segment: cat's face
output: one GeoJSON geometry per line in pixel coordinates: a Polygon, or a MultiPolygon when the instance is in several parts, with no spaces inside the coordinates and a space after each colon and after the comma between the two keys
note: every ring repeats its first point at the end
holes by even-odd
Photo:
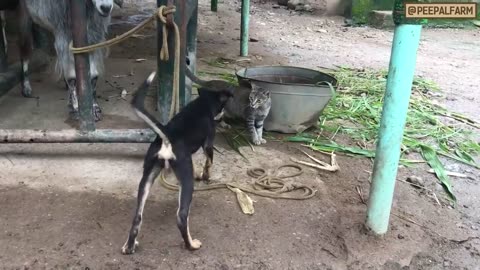
{"type": "Polygon", "coordinates": [[[259,107],[265,103],[270,97],[270,92],[267,90],[252,83],[252,90],[249,95],[249,99],[250,107],[251,107],[255,109],[259,107]]]}

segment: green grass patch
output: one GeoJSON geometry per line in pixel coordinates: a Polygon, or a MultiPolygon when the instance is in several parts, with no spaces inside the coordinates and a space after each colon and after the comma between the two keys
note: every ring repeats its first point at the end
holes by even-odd
{"type": "MultiPolygon", "coordinates": [[[[386,86],[387,76],[387,71],[383,70],[351,69],[343,67],[330,72],[338,81],[338,87],[336,95],[327,106],[319,120],[317,135],[305,133],[287,138],[288,141],[307,143],[312,149],[330,152],[335,151],[353,155],[374,158],[375,150],[383,103],[383,97],[386,86]],[[333,141],[335,134],[343,134],[367,147],[349,147],[338,144],[333,141]],[[326,137],[327,133],[332,135],[326,137]]],[[[417,77],[413,81],[412,94],[404,132],[402,149],[401,164],[410,165],[418,162],[404,158],[406,154],[412,152],[420,153],[426,163],[433,168],[452,201],[456,200],[450,185],[448,177],[443,166],[437,157],[440,155],[445,156],[468,165],[480,168],[472,158],[480,153],[480,144],[474,140],[472,128],[480,128],[479,123],[460,114],[450,112],[433,101],[435,95],[441,90],[434,82],[417,77]],[[440,116],[444,116],[454,120],[450,125],[440,121],[440,116]]]]}

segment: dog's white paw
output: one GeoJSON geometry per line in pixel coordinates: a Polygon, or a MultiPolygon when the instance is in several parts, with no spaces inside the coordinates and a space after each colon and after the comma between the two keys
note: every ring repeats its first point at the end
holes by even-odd
{"type": "Polygon", "coordinates": [[[194,174],[194,179],[198,181],[204,180],[203,179],[203,172],[199,172],[199,171],[195,169],[194,174]]]}
{"type": "Polygon", "coordinates": [[[201,241],[200,241],[197,239],[193,239],[191,243],[191,248],[192,250],[196,250],[199,249],[202,245],[201,241]]]}
{"type": "Polygon", "coordinates": [[[134,254],[136,249],[139,245],[139,243],[136,239],[133,247],[128,247],[128,239],[127,241],[122,248],[122,254],[126,255],[133,254],[134,254]]]}

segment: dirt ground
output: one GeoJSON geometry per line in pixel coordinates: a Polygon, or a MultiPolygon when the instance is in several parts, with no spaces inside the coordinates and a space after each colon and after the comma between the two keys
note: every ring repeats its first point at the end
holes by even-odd
{"type": "MultiPolygon", "coordinates": [[[[409,168],[400,167],[389,230],[383,238],[372,237],[363,227],[366,208],[356,190],[360,188],[367,199],[370,186],[369,178],[373,163],[367,159],[338,156],[340,171],[331,173],[306,168],[297,180],[318,190],[316,197],[306,201],[276,200],[255,196],[255,213],[252,217],[242,214],[232,191],[222,190],[195,193],[190,216],[191,234],[203,242],[202,248],[194,252],[185,250],[175,222],[177,194],[158,185],[154,186],[146,206],[138,252],[130,256],[121,255],[120,249],[126,239],[136,201],[137,186],[142,173],[142,159],[148,144],[100,144],[8,145],[2,144],[0,151],[0,269],[310,269],[480,269],[480,171],[444,160],[448,170],[466,174],[468,178],[451,178],[458,201],[458,208],[452,208],[442,201],[441,205],[423,192],[401,181],[412,175],[423,177],[426,188],[434,190],[440,199],[445,196],[436,178],[429,174],[425,165],[409,168]]],[[[342,18],[297,13],[273,7],[273,2],[257,2],[253,1],[250,35],[259,41],[250,43],[250,62],[240,62],[244,65],[286,64],[312,68],[341,66],[387,68],[393,31],[344,27],[342,18]]],[[[480,49],[479,30],[425,29],[423,33],[417,60],[417,74],[434,80],[441,86],[446,97],[442,102],[450,109],[480,120],[479,91],[480,49]]],[[[120,89],[134,90],[156,65],[156,44],[155,33],[152,28],[143,33],[145,37],[135,38],[114,47],[106,64],[106,76],[99,82],[98,93],[106,118],[96,126],[100,128],[142,128],[146,126],[133,114],[127,102],[119,97],[120,89]],[[130,74],[135,75],[119,78],[115,75],[130,74]],[[142,62],[135,62],[139,58],[147,58],[142,62]]],[[[32,85],[37,99],[24,99],[17,87],[0,100],[0,114],[5,116],[0,121],[1,128],[37,128],[60,129],[73,127],[67,117],[65,84],[53,80],[49,71],[32,75],[32,85]]],[[[225,0],[219,4],[218,14],[209,11],[209,1],[202,0],[199,7],[198,70],[214,69],[206,64],[218,57],[237,60],[239,49],[239,2],[225,0]]],[[[218,135],[212,176],[215,181],[251,181],[245,171],[251,167],[271,168],[289,162],[291,157],[304,159],[297,149],[300,145],[271,140],[264,146],[241,149],[247,159],[242,158],[228,147],[222,137],[218,135]]],[[[122,33],[150,14],[154,7],[153,1],[127,1],[125,8],[115,12],[110,36],[122,33]]],[[[197,167],[204,162],[200,151],[194,156],[197,167]]],[[[315,155],[328,162],[325,156],[315,155]]],[[[352,143],[340,137],[343,143],[352,143]]],[[[228,67],[233,72],[234,64],[228,67]]]]}

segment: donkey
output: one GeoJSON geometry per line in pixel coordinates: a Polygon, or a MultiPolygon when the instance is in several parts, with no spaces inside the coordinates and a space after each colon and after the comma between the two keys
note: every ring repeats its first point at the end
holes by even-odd
{"type": "MultiPolygon", "coordinates": [[[[78,119],[79,115],[78,108],[78,102],[76,88],[76,78],[74,60],[73,54],[69,51],[69,46],[72,40],[72,36],[70,12],[70,0],[8,0],[11,7],[15,1],[17,2],[16,10],[19,23],[19,42],[20,56],[22,65],[21,88],[21,94],[25,97],[32,97],[32,92],[28,72],[30,58],[33,50],[32,29],[33,22],[53,34],[55,40],[54,45],[57,57],[56,68],[57,78],[63,77],[69,93],[68,104],[70,113],[74,119],[78,119]]],[[[111,13],[114,3],[122,8],[123,0],[87,0],[87,43],[92,44],[98,43],[104,41],[110,24],[111,17],[111,13]]],[[[91,84],[93,88],[93,109],[96,122],[101,119],[102,112],[96,98],[96,85],[98,77],[102,75],[104,67],[104,59],[107,55],[107,49],[99,49],[90,53],[89,57],[90,63],[90,74],[91,84]]]]}

